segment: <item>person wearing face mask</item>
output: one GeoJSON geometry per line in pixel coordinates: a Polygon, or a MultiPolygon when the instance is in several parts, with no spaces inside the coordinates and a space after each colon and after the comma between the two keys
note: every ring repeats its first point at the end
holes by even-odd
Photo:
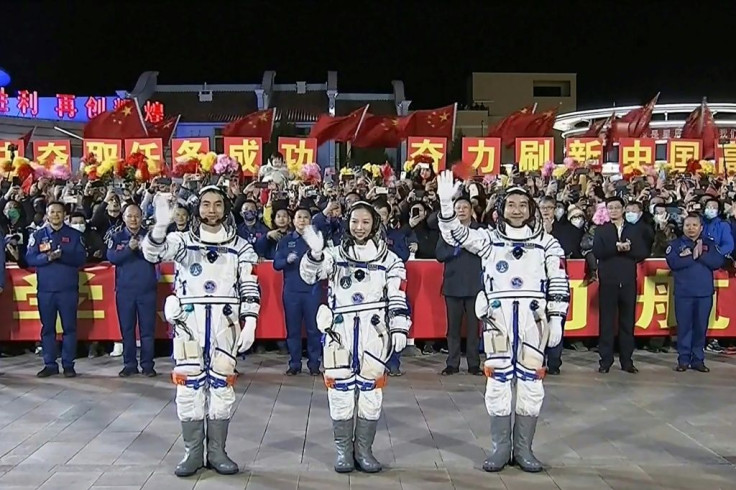
{"type": "Polygon", "coordinates": [[[85,247],[87,254],[87,263],[98,263],[106,259],[106,248],[101,236],[94,230],[87,226],[85,215],[81,212],[75,212],[70,215],[69,222],[69,226],[82,234],[85,247]]]}
{"type": "Polygon", "coordinates": [[[725,256],[731,256],[734,249],[734,241],[729,224],[719,217],[719,203],[716,199],[710,198],[705,203],[703,215],[703,235],[713,240],[716,244],[721,253],[725,256]]]}
{"type": "Polygon", "coordinates": [[[558,202],[556,205],[554,213],[555,220],[559,222],[560,221],[565,217],[566,213],[565,207],[563,203],[558,202]]]}
{"type": "Polygon", "coordinates": [[[653,224],[643,221],[643,208],[640,202],[636,201],[630,201],[626,206],[625,218],[626,222],[636,227],[644,240],[644,244],[647,250],[651,251],[654,238],[654,233],[653,224]]]}
{"type": "Polygon", "coordinates": [[[258,218],[258,210],[256,202],[251,200],[247,200],[242,204],[241,215],[244,221],[238,225],[237,230],[238,236],[244,239],[253,246],[258,256],[263,256],[266,250],[258,250],[255,245],[261,237],[266,235],[270,230],[258,218]]]}
{"type": "Polygon", "coordinates": [[[107,259],[115,265],[116,303],[122,339],[124,368],[119,373],[119,377],[128,377],[139,372],[136,357],[136,324],[138,325],[141,345],[140,364],[144,375],[148,377],[157,376],[154,367],[154,338],[156,318],[156,293],[157,281],[155,265],[144,258],[140,243],[145,237],[147,232],[142,226],[142,211],[136,204],[126,206],[123,216],[125,227],[110,236],[107,245],[107,259]]]}

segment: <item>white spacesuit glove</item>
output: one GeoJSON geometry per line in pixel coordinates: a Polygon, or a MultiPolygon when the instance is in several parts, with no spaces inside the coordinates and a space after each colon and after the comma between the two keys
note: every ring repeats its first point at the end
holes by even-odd
{"type": "Polygon", "coordinates": [[[255,340],[256,318],[250,316],[245,318],[237,343],[237,352],[241,354],[247,351],[251,347],[255,340]]]}
{"type": "Polygon", "coordinates": [[[440,201],[441,212],[441,216],[447,218],[451,217],[454,212],[454,205],[453,200],[461,186],[461,182],[454,182],[454,176],[451,170],[446,170],[437,175],[437,195],[440,201]]]}
{"type": "Polygon", "coordinates": [[[319,306],[316,317],[316,321],[318,329],[321,333],[325,333],[332,328],[333,324],[333,314],[327,305],[323,304],[319,306]]]}
{"type": "Polygon", "coordinates": [[[391,334],[391,339],[393,347],[394,352],[399,353],[404,350],[407,344],[407,335],[402,332],[395,332],[391,334]]]}
{"type": "Polygon", "coordinates": [[[411,324],[411,322],[406,316],[398,316],[391,318],[389,326],[391,333],[391,339],[394,351],[399,353],[407,346],[407,338],[411,324]]]}
{"type": "MultiPolygon", "coordinates": [[[[551,348],[557,346],[562,340],[563,331],[562,324],[562,318],[558,316],[553,316],[548,320],[549,337],[547,347],[551,348]]],[[[545,346],[540,346],[543,348],[545,346]]]]}
{"type": "Polygon", "coordinates": [[[166,230],[173,220],[173,210],[170,201],[170,195],[166,194],[156,194],[153,200],[155,224],[152,230],[153,238],[159,241],[164,239],[166,235],[166,230]]]}
{"type": "Polygon", "coordinates": [[[304,231],[302,236],[304,240],[310,248],[312,257],[318,260],[322,258],[322,252],[324,248],[324,240],[321,232],[317,231],[313,226],[307,226],[304,231]]]}

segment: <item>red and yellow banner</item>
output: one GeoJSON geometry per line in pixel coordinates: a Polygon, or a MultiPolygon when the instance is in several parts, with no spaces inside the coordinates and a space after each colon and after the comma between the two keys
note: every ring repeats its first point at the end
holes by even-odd
{"type": "Polygon", "coordinates": [[[278,150],[284,156],[284,160],[287,165],[296,166],[300,167],[304,165],[317,162],[317,150],[318,146],[316,138],[305,138],[279,137],[278,142],[278,150]]]}
{"type": "Polygon", "coordinates": [[[736,174],[736,140],[732,139],[724,144],[717,144],[715,149],[716,167],[716,173],[720,175],[732,175],[736,174]]]}
{"type": "Polygon", "coordinates": [[[408,161],[420,155],[425,155],[431,157],[433,161],[434,172],[440,172],[446,168],[447,144],[447,139],[442,137],[418,137],[410,136],[407,140],[408,161]]]}
{"type": "Polygon", "coordinates": [[[134,139],[127,139],[124,141],[125,147],[125,155],[127,156],[139,152],[143,154],[149,162],[155,162],[158,168],[162,168],[164,164],[164,153],[163,140],[160,138],[138,138],[134,139]]]}
{"type": "Polygon", "coordinates": [[[195,158],[199,155],[204,155],[210,151],[210,142],[209,138],[173,138],[171,141],[171,151],[172,159],[175,163],[178,158],[186,158],[190,159],[195,158]]]}
{"type": "Polygon", "coordinates": [[[84,139],[83,141],[84,157],[93,153],[98,161],[103,161],[109,158],[122,158],[122,141],[115,139],[84,139]]]}
{"type": "Polygon", "coordinates": [[[516,161],[519,163],[519,172],[536,172],[540,171],[546,162],[554,160],[554,137],[543,137],[541,138],[516,138],[515,143],[515,149],[516,161]]]}
{"type": "Polygon", "coordinates": [[[71,144],[70,140],[35,140],[33,143],[34,157],[37,162],[42,162],[46,165],[61,164],[71,168],[71,144]]]}
{"type": "Polygon", "coordinates": [[[498,175],[501,163],[501,138],[485,137],[481,138],[473,137],[462,137],[462,161],[467,164],[471,164],[477,175],[498,175]]]}
{"type": "Polygon", "coordinates": [[[656,143],[654,139],[648,138],[619,138],[619,162],[620,172],[625,175],[630,173],[635,169],[641,171],[641,167],[647,165],[652,165],[655,163],[656,151],[656,143]]]}
{"type": "Polygon", "coordinates": [[[677,172],[686,172],[687,161],[693,159],[700,161],[702,153],[702,140],[688,139],[676,139],[667,141],[667,158],[668,164],[672,166],[673,170],[677,172]]]}
{"type": "MultiPolygon", "coordinates": [[[[87,267],[80,272],[80,302],[78,308],[78,324],[79,340],[120,340],[120,332],[115,304],[114,267],[106,263],[87,267]]],[[[642,336],[667,336],[676,325],[672,275],[663,259],[651,259],[639,264],[635,324],[635,334],[642,336]]],[[[445,303],[441,295],[442,264],[430,259],[407,262],[406,292],[413,311],[412,337],[419,339],[443,338],[446,334],[445,303]]],[[[6,271],[7,287],[0,296],[0,341],[38,341],[40,323],[36,295],[36,276],[34,272],[11,266],[6,271]]],[[[571,287],[571,302],[565,327],[565,337],[594,337],[598,335],[598,284],[583,285],[585,262],[581,260],[569,260],[567,264],[571,287]]],[[[270,262],[265,262],[256,268],[261,291],[261,306],[256,337],[263,339],[282,339],[286,336],[282,299],[282,275],[274,270],[270,262]]],[[[714,307],[710,315],[708,336],[736,337],[736,278],[723,271],[717,271],[715,279],[714,307]]],[[[170,294],[174,277],[173,264],[162,264],[158,293],[158,320],[156,338],[168,338],[168,326],[164,321],[162,308],[165,297],[170,294]]]]}
{"type": "Polygon", "coordinates": [[[603,141],[599,138],[584,138],[567,138],[565,141],[565,156],[573,159],[580,164],[593,160],[599,163],[603,163],[603,141]]]}
{"type": "Polygon", "coordinates": [[[25,146],[23,140],[0,140],[0,160],[6,160],[11,158],[11,153],[9,149],[10,145],[15,145],[16,149],[14,155],[15,156],[25,157],[25,146]]]}
{"type": "Polygon", "coordinates": [[[262,142],[261,138],[224,137],[224,150],[225,154],[238,161],[245,177],[257,176],[259,168],[262,164],[263,155],[262,142]]]}

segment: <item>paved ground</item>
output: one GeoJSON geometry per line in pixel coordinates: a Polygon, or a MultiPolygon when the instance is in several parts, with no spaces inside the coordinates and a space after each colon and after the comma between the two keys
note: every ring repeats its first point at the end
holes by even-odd
{"type": "MultiPolygon", "coordinates": [[[[387,468],[381,475],[336,475],[331,469],[333,452],[325,391],[320,380],[304,375],[293,378],[284,377],[285,359],[274,355],[253,356],[244,362],[238,389],[238,405],[228,442],[229,455],[245,469],[240,475],[225,478],[208,471],[188,479],[177,479],[171,472],[183,453],[168,377],[119,379],[120,359],[104,358],[78,362],[79,378],[39,380],[33,376],[40,367],[39,359],[31,355],[0,360],[4,374],[0,379],[0,489],[211,489],[329,489],[336,488],[471,489],[507,488],[512,489],[736,489],[736,417],[734,413],[736,364],[732,359],[710,360],[711,374],[672,372],[673,355],[637,353],[635,358],[641,373],[635,376],[618,371],[599,376],[595,354],[566,351],[563,375],[549,379],[545,404],[535,443],[536,455],[549,466],[547,472],[530,476],[512,467],[499,474],[488,474],[479,469],[489,442],[489,424],[482,400],[483,378],[462,375],[439,377],[444,357],[439,354],[405,360],[406,377],[391,379],[374,451],[387,468]]],[[[159,360],[159,373],[168,371],[168,360],[159,360]]]]}

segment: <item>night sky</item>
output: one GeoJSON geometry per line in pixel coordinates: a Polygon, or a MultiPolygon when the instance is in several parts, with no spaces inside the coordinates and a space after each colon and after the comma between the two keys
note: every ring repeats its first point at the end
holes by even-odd
{"type": "Polygon", "coordinates": [[[70,92],[85,95],[112,95],[115,89],[132,89],[141,71],[158,70],[160,83],[260,83],[264,69],[276,69],[276,83],[325,82],[327,70],[337,70],[339,91],[391,91],[390,80],[402,79],[413,109],[438,106],[457,101],[466,102],[467,78],[472,71],[522,72],[577,72],[579,109],[644,102],[661,90],[660,102],[698,101],[705,95],[712,102],[736,102],[736,67],[732,26],[736,7],[732,1],[715,8],[716,2],[616,1],[558,2],[444,1],[351,2],[287,1],[189,2],[137,1],[100,2],[46,2],[26,0],[5,5],[4,26],[0,31],[0,64],[14,77],[9,90],[34,89],[44,96],[70,92]]]}

